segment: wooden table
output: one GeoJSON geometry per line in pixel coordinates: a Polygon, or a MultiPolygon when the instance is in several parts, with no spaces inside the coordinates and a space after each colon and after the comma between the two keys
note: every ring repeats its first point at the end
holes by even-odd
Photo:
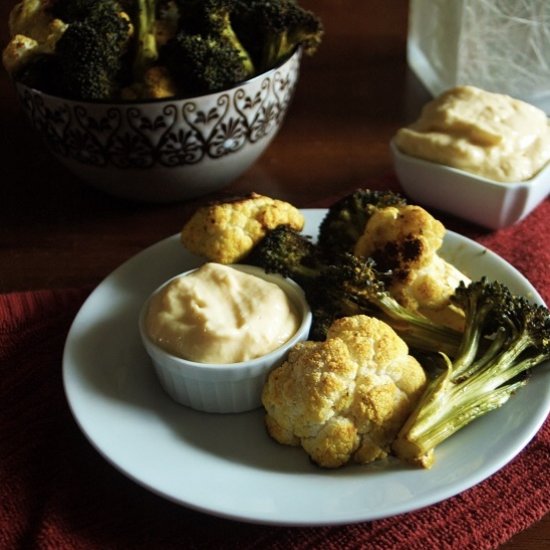
{"type": "MultiPolygon", "coordinates": [[[[317,56],[305,60],[297,92],[284,126],[268,150],[254,167],[227,189],[232,192],[254,191],[290,201],[300,207],[385,174],[391,170],[388,142],[398,127],[414,118],[428,95],[407,68],[405,54],[407,22],[407,0],[304,0],[302,4],[315,10],[324,20],[327,35],[317,56]]],[[[82,287],[96,285],[117,266],[147,246],[179,231],[185,204],[163,205],[138,204],[110,197],[83,185],[47,153],[24,119],[6,74],[3,70],[0,74],[1,163],[0,210],[0,292],[46,288],[82,287]]],[[[550,520],[549,516],[507,543],[503,548],[539,549],[550,544],[550,520]]],[[[7,39],[6,19],[14,0],[0,3],[1,43],[7,39]]]]}

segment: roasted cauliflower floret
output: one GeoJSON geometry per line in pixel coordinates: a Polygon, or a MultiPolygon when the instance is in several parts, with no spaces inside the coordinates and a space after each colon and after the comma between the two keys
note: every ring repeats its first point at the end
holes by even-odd
{"type": "Polygon", "coordinates": [[[193,253],[205,257],[211,261],[227,264],[241,261],[265,235],[269,229],[273,229],[281,225],[287,225],[299,231],[303,229],[304,219],[299,210],[286,202],[253,193],[246,197],[226,202],[220,202],[199,208],[184,226],[181,232],[181,241],[186,248],[193,253]]]}
{"type": "Polygon", "coordinates": [[[2,62],[8,73],[13,74],[26,64],[34,57],[40,54],[50,54],[54,52],[56,44],[69,26],[59,19],[53,18],[47,11],[48,3],[43,0],[25,0],[14,6],[10,13],[9,20],[9,27],[11,39],[2,52],[2,62]]]}
{"type": "Polygon", "coordinates": [[[172,97],[176,94],[176,86],[173,79],[166,68],[159,66],[153,66],[145,71],[143,78],[143,82],[136,83],[121,90],[121,97],[126,100],[147,99],[156,99],[172,97]]]}
{"type": "Polygon", "coordinates": [[[426,376],[420,364],[408,352],[408,347],[392,328],[378,319],[362,315],[340,318],[331,325],[325,342],[309,341],[297,344],[282,365],[271,372],[264,387],[262,401],[267,413],[265,419],[268,432],[279,443],[296,446],[301,445],[315,463],[323,467],[337,468],[351,461],[365,464],[387,456],[392,442],[416,402],[426,383],[426,376]]]}
{"type": "Polygon", "coordinates": [[[13,73],[26,63],[35,55],[39,47],[39,43],[35,40],[24,35],[16,34],[4,49],[2,53],[2,62],[5,68],[8,73],[13,73]]]}
{"type": "Polygon", "coordinates": [[[10,12],[8,22],[10,35],[14,36],[18,34],[26,36],[40,42],[44,42],[50,33],[50,25],[53,18],[48,12],[48,3],[43,0],[23,0],[14,6],[10,12]]]}
{"type": "Polygon", "coordinates": [[[391,271],[392,275],[388,290],[401,304],[411,310],[419,312],[436,321],[441,322],[460,330],[463,326],[463,313],[450,304],[450,298],[460,281],[468,283],[469,279],[454,266],[437,254],[442,245],[445,232],[445,226],[418,205],[404,205],[382,208],[374,212],[367,223],[364,232],[355,245],[354,254],[360,257],[372,257],[381,271],[391,271]]]}

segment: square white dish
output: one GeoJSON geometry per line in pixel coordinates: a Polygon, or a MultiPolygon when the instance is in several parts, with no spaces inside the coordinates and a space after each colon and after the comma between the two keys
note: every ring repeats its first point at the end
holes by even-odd
{"type": "Polygon", "coordinates": [[[536,208],[546,197],[550,191],[550,163],[529,180],[519,182],[503,183],[492,180],[458,169],[410,156],[400,151],[392,139],[390,146],[395,171],[405,193],[413,200],[423,205],[443,211],[494,230],[512,225],[522,220],[536,208]]]}

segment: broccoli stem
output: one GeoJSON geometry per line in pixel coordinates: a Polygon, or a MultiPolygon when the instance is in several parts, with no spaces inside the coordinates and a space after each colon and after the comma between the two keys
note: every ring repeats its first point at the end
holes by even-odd
{"type": "Polygon", "coordinates": [[[505,403],[516,390],[527,383],[527,378],[518,377],[550,357],[548,346],[548,321],[537,324],[537,320],[528,315],[529,310],[536,311],[534,307],[526,306],[524,301],[517,307],[526,309],[521,313],[525,324],[519,332],[509,323],[498,328],[491,345],[485,347],[481,345],[481,337],[488,314],[483,304],[472,314],[473,321],[467,322],[468,329],[464,334],[461,352],[453,363],[445,356],[446,369],[429,384],[420,400],[400,431],[393,445],[393,449],[397,456],[411,463],[425,467],[432,466],[435,447],[472,421],[505,403]]]}
{"type": "MultiPolygon", "coordinates": [[[[463,334],[443,324],[436,323],[425,317],[404,307],[385,290],[378,292],[371,293],[367,296],[359,295],[357,302],[362,312],[369,312],[373,307],[378,310],[372,313],[378,316],[382,315],[383,320],[389,324],[411,348],[426,352],[442,352],[451,357],[457,356],[463,334]]],[[[353,298],[353,293],[349,294],[353,298]]]]}
{"type": "MultiPolygon", "coordinates": [[[[476,300],[480,297],[473,291],[467,298],[467,303],[464,310],[472,313],[466,319],[462,340],[453,367],[454,377],[458,376],[471,366],[478,352],[480,343],[481,335],[480,329],[493,309],[493,303],[483,303],[479,305],[476,300]]],[[[495,353],[501,348],[497,347],[495,353]]]]}
{"type": "Polygon", "coordinates": [[[254,75],[256,70],[253,62],[249,54],[242,44],[236,33],[233,29],[230,19],[229,12],[224,12],[221,16],[222,23],[218,27],[220,29],[220,37],[233,47],[238,52],[241,59],[245,74],[248,76],[254,75]]]}
{"type": "Polygon", "coordinates": [[[438,445],[477,418],[503,405],[515,391],[527,383],[526,379],[477,395],[472,396],[472,388],[465,387],[461,384],[454,384],[449,379],[449,371],[432,383],[420,401],[417,407],[405,423],[392,446],[398,457],[410,463],[427,468],[432,466],[434,458],[434,450],[438,445]]]}
{"type": "Polygon", "coordinates": [[[158,58],[158,51],[155,33],[156,15],[156,0],[138,0],[137,5],[137,16],[135,21],[136,33],[136,50],[133,69],[134,71],[134,78],[136,82],[141,82],[148,68],[150,68],[158,58]]]}

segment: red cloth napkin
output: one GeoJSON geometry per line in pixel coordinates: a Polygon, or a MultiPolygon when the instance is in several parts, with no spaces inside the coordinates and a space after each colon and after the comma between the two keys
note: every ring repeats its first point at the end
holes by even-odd
{"type": "MultiPolygon", "coordinates": [[[[394,518],[335,527],[291,528],[245,524],[209,516],[169,502],[145,490],[122,475],[95,451],[79,430],[72,417],[64,396],[61,374],[61,362],[64,340],[72,320],[89,290],[48,290],[0,295],[0,549],[34,548],[45,549],[228,548],[296,549],[317,548],[421,549],[425,548],[478,550],[494,548],[538,520],[550,510],[550,420],[546,423],[524,451],[499,472],[470,490],[436,505],[394,518]]],[[[550,217],[550,203],[549,199],[520,225],[492,233],[439,215],[449,227],[475,238],[511,262],[531,280],[545,299],[550,302],[550,231],[547,221],[550,217]]]]}

